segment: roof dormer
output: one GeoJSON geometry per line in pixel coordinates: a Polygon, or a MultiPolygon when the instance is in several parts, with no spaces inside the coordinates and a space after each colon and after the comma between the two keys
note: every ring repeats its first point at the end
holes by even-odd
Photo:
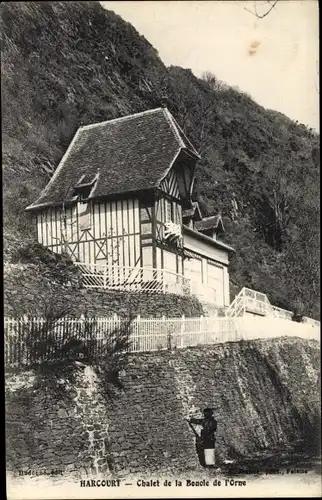
{"type": "Polygon", "coordinates": [[[98,178],[98,174],[93,177],[90,178],[86,178],[86,175],[82,175],[77,184],[74,186],[72,196],[75,200],[75,198],[80,202],[86,202],[90,197],[93,192],[98,178]]]}
{"type": "Polygon", "coordinates": [[[188,208],[184,209],[182,213],[183,223],[187,224],[191,221],[195,222],[200,221],[202,220],[202,216],[198,202],[190,202],[190,206],[188,208]]]}
{"type": "Polygon", "coordinates": [[[225,231],[221,215],[217,214],[218,215],[214,215],[207,217],[203,218],[199,221],[197,221],[195,225],[195,229],[203,234],[217,240],[217,236],[224,233],[225,231]]]}

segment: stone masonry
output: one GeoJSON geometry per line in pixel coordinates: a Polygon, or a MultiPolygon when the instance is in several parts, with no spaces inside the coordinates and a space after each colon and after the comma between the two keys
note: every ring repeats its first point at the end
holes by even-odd
{"type": "Polygon", "coordinates": [[[193,434],[186,421],[188,417],[201,415],[201,409],[208,405],[214,406],[218,425],[216,457],[220,461],[225,458],[246,457],[260,450],[294,446],[300,442],[309,445],[318,439],[320,417],[319,394],[319,344],[314,341],[281,338],[272,340],[231,343],[213,346],[130,355],[126,369],[120,375],[121,388],[103,382],[90,366],[80,370],[75,383],[67,387],[66,398],[35,389],[35,376],[31,372],[7,377],[6,398],[7,466],[9,470],[44,468],[61,469],[63,474],[75,474],[82,477],[102,472],[106,475],[155,474],[160,471],[181,473],[190,470],[200,471],[193,434]]]}

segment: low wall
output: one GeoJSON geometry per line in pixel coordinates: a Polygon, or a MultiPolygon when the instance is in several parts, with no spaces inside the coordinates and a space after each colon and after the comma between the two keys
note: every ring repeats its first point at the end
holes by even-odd
{"type": "Polygon", "coordinates": [[[290,339],[281,338],[268,341],[252,341],[141,354],[130,354],[126,369],[121,373],[120,384],[115,386],[103,379],[90,368],[78,372],[73,382],[61,382],[65,389],[63,394],[58,391],[49,392],[46,384],[37,388],[38,379],[29,373],[6,377],[6,398],[7,466],[9,470],[55,468],[83,478],[98,471],[116,472],[119,477],[127,474],[181,472],[200,469],[193,434],[186,421],[189,416],[201,416],[201,409],[209,405],[215,408],[215,415],[218,422],[217,457],[219,461],[225,458],[248,457],[258,450],[300,446],[313,449],[317,446],[320,429],[319,378],[320,363],[318,343],[312,340],[290,339]]]}
{"type": "Polygon", "coordinates": [[[52,307],[57,311],[69,308],[69,315],[79,316],[86,313],[91,316],[103,316],[108,317],[114,314],[121,316],[127,316],[130,312],[135,315],[139,314],[143,317],[179,317],[183,315],[187,317],[204,315],[203,307],[195,296],[182,296],[171,294],[136,293],[80,288],[78,278],[71,282],[71,286],[56,281],[52,275],[46,276],[46,268],[41,275],[38,265],[31,264],[27,265],[7,265],[5,271],[4,287],[5,291],[4,309],[7,316],[22,316],[26,314],[33,316],[42,316],[46,308],[52,307]]]}
{"type": "Polygon", "coordinates": [[[320,329],[317,322],[316,323],[300,323],[287,319],[264,316],[264,317],[247,314],[235,319],[236,325],[236,339],[240,339],[249,340],[263,338],[265,339],[284,336],[293,337],[297,337],[305,339],[312,339],[320,342],[320,329]]]}

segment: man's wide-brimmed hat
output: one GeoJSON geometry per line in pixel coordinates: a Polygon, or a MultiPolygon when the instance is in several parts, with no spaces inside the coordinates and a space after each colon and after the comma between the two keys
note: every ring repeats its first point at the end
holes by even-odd
{"type": "Polygon", "coordinates": [[[206,408],[202,411],[205,413],[212,413],[212,414],[214,413],[214,409],[209,407],[206,408]]]}

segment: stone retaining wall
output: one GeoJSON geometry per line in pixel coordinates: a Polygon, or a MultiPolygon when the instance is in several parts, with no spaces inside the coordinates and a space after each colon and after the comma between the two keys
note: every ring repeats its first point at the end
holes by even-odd
{"type": "Polygon", "coordinates": [[[33,316],[42,316],[46,307],[51,306],[58,311],[70,306],[70,314],[77,316],[87,313],[92,316],[111,316],[115,314],[126,317],[130,311],[136,315],[139,314],[143,317],[180,317],[184,315],[188,317],[204,315],[203,307],[195,296],[181,296],[170,294],[158,294],[136,293],[80,288],[78,280],[70,282],[72,286],[67,286],[59,282],[55,282],[54,278],[42,275],[38,266],[31,264],[26,265],[7,265],[5,269],[5,298],[4,305],[5,315],[22,316],[26,314],[33,316]]]}
{"type": "Polygon", "coordinates": [[[200,410],[207,405],[214,406],[218,425],[217,447],[216,454],[219,461],[225,458],[247,457],[259,450],[294,446],[302,440],[302,446],[314,447],[318,440],[320,419],[319,390],[319,346],[317,342],[297,339],[277,339],[270,341],[259,341],[231,343],[216,346],[130,355],[127,367],[120,377],[121,386],[117,387],[105,382],[89,368],[79,374],[75,383],[66,388],[67,398],[35,389],[35,381],[30,373],[21,374],[15,379],[8,375],[6,393],[7,465],[10,470],[53,468],[82,477],[101,472],[119,475],[146,473],[154,476],[158,471],[175,472],[200,469],[195,447],[195,438],[185,418],[201,415],[200,410]]]}

